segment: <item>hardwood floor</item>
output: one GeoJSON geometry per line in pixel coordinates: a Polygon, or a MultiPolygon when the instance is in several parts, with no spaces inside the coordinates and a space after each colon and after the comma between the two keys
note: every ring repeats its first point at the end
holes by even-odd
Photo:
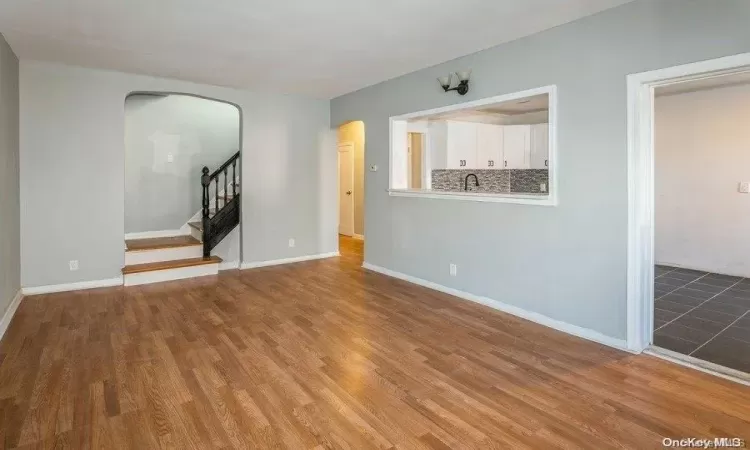
{"type": "Polygon", "coordinates": [[[361,269],[361,242],[342,239],[342,257],[252,270],[225,272],[216,277],[126,288],[114,288],[25,297],[0,346],[0,442],[6,448],[313,448],[616,448],[661,448],[662,437],[750,437],[750,388],[646,356],[635,356],[580,339],[478,305],[361,269]]]}

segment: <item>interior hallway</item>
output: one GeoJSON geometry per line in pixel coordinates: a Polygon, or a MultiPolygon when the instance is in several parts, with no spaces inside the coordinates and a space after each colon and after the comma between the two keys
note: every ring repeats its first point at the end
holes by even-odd
{"type": "Polygon", "coordinates": [[[750,440],[750,388],[648,356],[637,356],[589,342],[476,304],[361,269],[362,241],[341,238],[341,257],[251,270],[222,272],[218,276],[125,288],[112,288],[25,297],[0,345],[0,441],[5,448],[283,448],[519,448],[608,448],[612,447],[649,448],[660,446],[664,436],[739,437],[750,440]]]}

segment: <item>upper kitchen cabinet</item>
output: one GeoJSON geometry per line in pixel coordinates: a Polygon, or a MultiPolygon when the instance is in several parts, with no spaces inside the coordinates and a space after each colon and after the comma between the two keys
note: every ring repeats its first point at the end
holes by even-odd
{"type": "Polygon", "coordinates": [[[432,156],[431,163],[433,169],[453,169],[476,168],[477,156],[477,132],[475,123],[451,121],[435,121],[430,123],[429,127],[431,152],[432,156]]]}
{"type": "Polygon", "coordinates": [[[549,152],[548,147],[548,124],[501,125],[447,120],[430,122],[431,168],[436,169],[544,169],[548,167],[549,152]]]}
{"type": "Polygon", "coordinates": [[[531,130],[529,125],[512,125],[503,127],[503,145],[504,161],[503,168],[508,169],[526,169],[530,168],[530,160],[531,130]]]}
{"type": "Polygon", "coordinates": [[[447,169],[477,168],[477,124],[466,122],[457,122],[449,121],[447,124],[447,169]]]}
{"type": "Polygon", "coordinates": [[[503,127],[498,125],[485,124],[477,123],[477,163],[475,168],[480,169],[503,169],[503,127]]]}
{"type": "Polygon", "coordinates": [[[547,169],[549,165],[549,124],[545,123],[531,125],[530,164],[530,169],[547,169]]]}

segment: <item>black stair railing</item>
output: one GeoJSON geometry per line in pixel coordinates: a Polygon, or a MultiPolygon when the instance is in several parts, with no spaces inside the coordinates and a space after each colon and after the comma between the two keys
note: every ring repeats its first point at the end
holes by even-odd
{"type": "Polygon", "coordinates": [[[238,225],[240,220],[240,193],[237,189],[237,166],[241,152],[237,152],[213,173],[209,174],[209,168],[203,167],[201,180],[202,188],[202,223],[203,257],[208,258],[212,249],[238,225]],[[211,209],[211,190],[213,186],[213,194],[214,207],[211,209]]]}

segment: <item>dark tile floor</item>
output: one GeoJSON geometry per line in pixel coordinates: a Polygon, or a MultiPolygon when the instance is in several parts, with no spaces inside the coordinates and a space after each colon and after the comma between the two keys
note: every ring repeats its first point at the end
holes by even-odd
{"type": "Polygon", "coordinates": [[[665,266],[656,266],[654,291],[655,299],[654,324],[654,345],[667,349],[734,369],[750,373],[750,278],[744,278],[665,266]]]}

